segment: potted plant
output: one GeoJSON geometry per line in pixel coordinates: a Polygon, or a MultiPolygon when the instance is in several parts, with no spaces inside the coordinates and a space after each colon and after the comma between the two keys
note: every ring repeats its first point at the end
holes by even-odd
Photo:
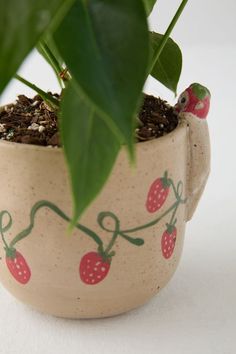
{"type": "Polygon", "coordinates": [[[42,311],[59,316],[75,318],[104,317],[124,312],[141,305],[159,291],[171,278],[180,259],[183,243],[185,223],[191,218],[205,185],[209,171],[209,139],[206,118],[209,109],[210,95],[206,88],[195,83],[182,93],[174,109],[159,99],[141,94],[143,86],[149,73],[175,93],[182,66],[181,50],[169,36],[187,1],[183,0],[164,36],[148,31],[147,17],[155,4],[154,0],[75,0],[33,1],[9,1],[1,12],[0,31],[0,86],[1,92],[13,76],[35,90],[38,94],[33,100],[19,95],[18,103],[3,107],[0,114],[1,199],[0,204],[1,261],[0,278],[3,285],[19,299],[42,311]],[[61,93],[56,95],[44,91],[15,73],[27,54],[35,46],[52,66],[62,88],[61,93]],[[60,137],[58,131],[57,116],[59,120],[60,137]],[[4,34],[8,27],[8,37],[4,34]],[[45,145],[62,147],[38,146],[45,145]]]}

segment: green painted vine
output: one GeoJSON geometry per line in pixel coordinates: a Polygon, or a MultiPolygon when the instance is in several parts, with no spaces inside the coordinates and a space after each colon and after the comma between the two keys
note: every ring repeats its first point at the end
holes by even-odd
{"type": "MultiPolygon", "coordinates": [[[[176,186],[171,178],[169,178],[166,171],[163,177],[158,178],[154,181],[149,189],[146,202],[146,208],[149,213],[154,213],[161,209],[167,198],[171,189],[174,193],[175,199],[174,203],[161,214],[148,223],[136,226],[128,229],[122,228],[120,220],[116,214],[110,211],[103,211],[98,214],[97,219],[97,223],[101,230],[105,231],[111,235],[110,242],[106,245],[97,233],[81,223],[75,225],[76,228],[94,241],[97,247],[96,251],[89,252],[82,257],[79,268],[80,278],[85,284],[94,285],[103,280],[107,275],[110,269],[112,259],[115,255],[113,248],[116,242],[119,237],[136,246],[142,246],[145,239],[133,236],[137,232],[152,227],[158,223],[166,216],[170,214],[170,220],[166,225],[166,229],[162,236],[161,244],[163,257],[167,259],[171,257],[174,250],[177,234],[176,224],[177,222],[176,214],[180,205],[186,203],[186,199],[182,199],[183,189],[183,184],[180,180],[176,186]],[[113,227],[109,227],[105,226],[108,220],[112,223],[113,227]]],[[[46,200],[41,200],[34,204],[30,212],[30,218],[29,225],[15,236],[8,245],[4,234],[9,231],[13,223],[11,214],[6,210],[0,211],[0,231],[3,244],[6,254],[6,263],[9,270],[13,276],[20,284],[27,284],[31,277],[31,271],[24,257],[16,250],[16,245],[31,234],[35,224],[35,219],[38,211],[43,208],[48,208],[64,220],[70,224],[71,218],[66,215],[58,206],[51,202],[46,200]]]]}

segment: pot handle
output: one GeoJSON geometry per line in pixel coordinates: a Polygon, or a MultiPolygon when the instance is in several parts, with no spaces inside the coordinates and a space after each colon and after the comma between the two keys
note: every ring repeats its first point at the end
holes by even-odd
{"type": "Polygon", "coordinates": [[[188,127],[187,167],[186,190],[187,200],[186,217],[186,221],[188,221],[192,218],[205,187],[210,171],[210,141],[207,121],[206,120],[210,105],[210,93],[208,89],[197,83],[193,84],[181,94],[177,104],[176,109],[179,114],[180,119],[185,121],[188,127]]]}
{"type": "Polygon", "coordinates": [[[207,120],[201,120],[192,115],[187,118],[189,127],[188,138],[188,152],[187,175],[187,186],[186,191],[187,197],[186,220],[188,221],[192,218],[205,187],[210,171],[210,141],[207,120]]]}

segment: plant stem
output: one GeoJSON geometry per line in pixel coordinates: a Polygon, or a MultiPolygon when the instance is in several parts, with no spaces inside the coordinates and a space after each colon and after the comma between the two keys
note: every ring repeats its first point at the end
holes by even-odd
{"type": "Polygon", "coordinates": [[[47,44],[43,41],[41,41],[40,44],[41,48],[50,62],[54,69],[57,74],[60,75],[60,74],[63,70],[63,69],[60,65],[58,61],[47,44]]]}
{"type": "Polygon", "coordinates": [[[189,0],[182,0],[182,1],[177,11],[172,20],[163,37],[160,44],[157,49],[156,53],[154,53],[154,57],[152,61],[149,73],[151,73],[162,51],[174,27],[178,20],[188,1],[189,0]]]}
{"type": "Polygon", "coordinates": [[[51,66],[54,71],[58,81],[61,88],[61,89],[65,88],[65,82],[68,80],[62,76],[62,75],[65,70],[60,64],[48,45],[44,41],[40,41],[42,42],[39,42],[38,49],[46,60],[51,66]]]}
{"type": "Polygon", "coordinates": [[[59,101],[51,95],[47,93],[38,87],[27,80],[23,78],[17,74],[15,74],[15,78],[38,93],[42,98],[45,101],[55,110],[57,110],[59,107],[59,101]]]}

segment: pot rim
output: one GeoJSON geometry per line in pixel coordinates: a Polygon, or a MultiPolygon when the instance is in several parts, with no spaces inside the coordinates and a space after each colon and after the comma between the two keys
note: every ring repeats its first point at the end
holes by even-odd
{"type": "MultiPolygon", "coordinates": [[[[0,139],[0,149],[2,147],[1,146],[11,148],[13,148],[25,150],[32,150],[36,152],[38,151],[43,152],[53,153],[55,154],[64,153],[63,148],[61,147],[51,147],[38,145],[30,144],[19,143],[3,140],[0,139]]],[[[150,145],[159,144],[163,143],[168,139],[172,139],[183,127],[187,125],[186,121],[184,119],[180,118],[178,124],[175,129],[163,136],[142,142],[139,142],[135,143],[137,152],[138,151],[144,149],[146,150],[150,145]]],[[[126,146],[124,145],[121,147],[123,148],[126,146]]],[[[0,110],[1,112],[1,108],[0,106],[0,110]]]]}

